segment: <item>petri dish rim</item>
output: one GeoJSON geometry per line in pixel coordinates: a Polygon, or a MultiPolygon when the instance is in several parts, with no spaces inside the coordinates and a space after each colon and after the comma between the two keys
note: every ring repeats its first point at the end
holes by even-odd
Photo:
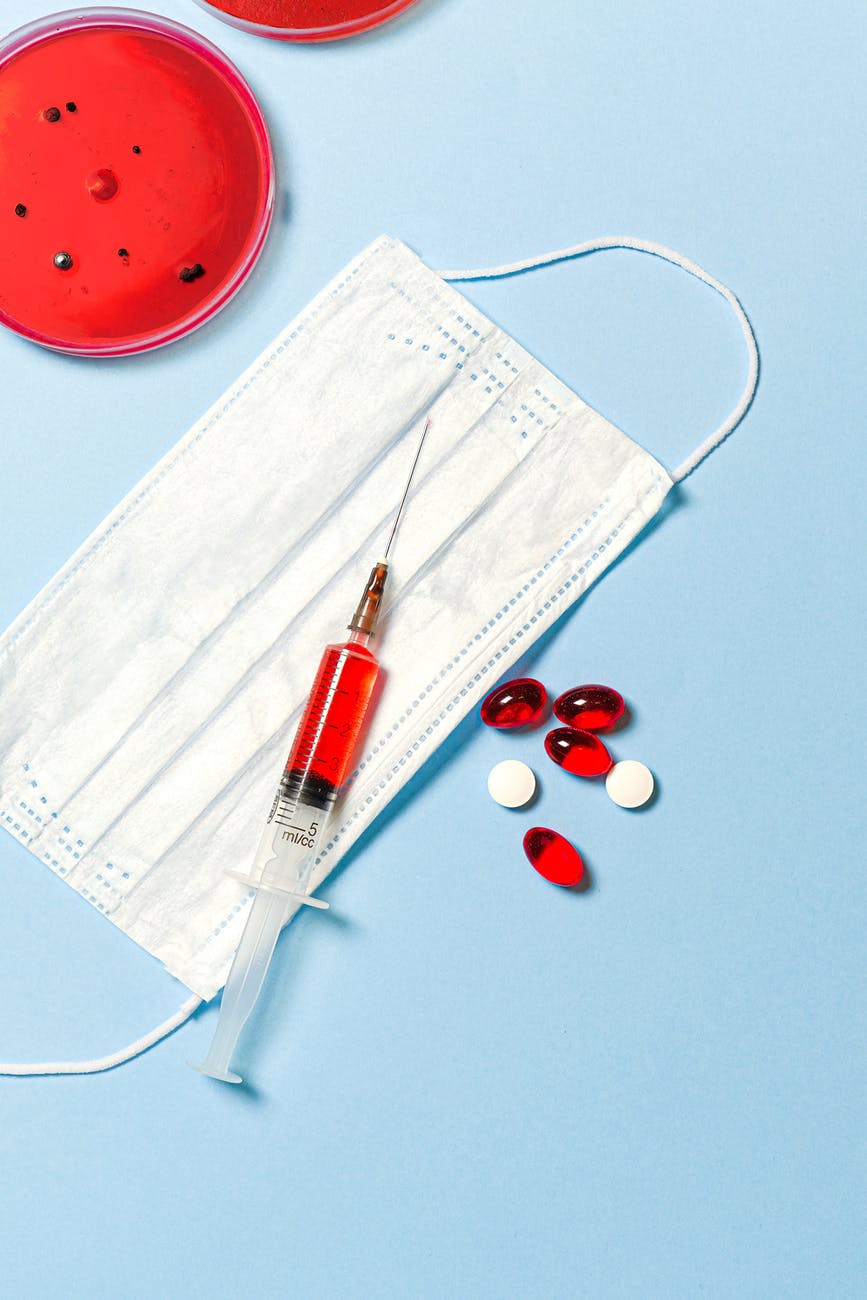
{"type": "Polygon", "coordinates": [[[289,42],[310,43],[333,41],[359,35],[387,22],[415,4],[418,0],[389,0],[366,17],[318,27],[290,28],[261,24],[227,12],[209,0],[196,0],[197,5],[211,15],[236,28],[251,34],[289,42]]]}
{"type": "Polygon", "coordinates": [[[62,11],[39,18],[12,31],[0,40],[0,72],[8,61],[50,38],[76,31],[117,27],[150,33],[173,40],[205,61],[228,82],[242,104],[261,154],[263,173],[263,195],[257,220],[248,238],[246,251],[230,279],[182,319],[174,321],[161,330],[151,330],[146,335],[88,345],[60,338],[33,328],[0,308],[0,323],[21,337],[54,351],[75,356],[126,356],[152,350],[178,340],[210,321],[236,294],[251,272],[262,251],[273,216],[276,193],[276,171],[270,135],[263,111],[247,80],[236,66],[220,49],[201,34],[173,20],[146,11],[112,6],[95,6],[62,11]]]}

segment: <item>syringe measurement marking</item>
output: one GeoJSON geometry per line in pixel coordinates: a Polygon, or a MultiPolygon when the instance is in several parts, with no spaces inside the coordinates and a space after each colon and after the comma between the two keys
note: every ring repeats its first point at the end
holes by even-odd
{"type": "Polygon", "coordinates": [[[278,805],[278,810],[275,816],[274,821],[283,826],[291,826],[291,821],[297,809],[297,801],[285,802],[282,799],[278,805]]]}
{"type": "Polygon", "coordinates": [[[318,736],[326,726],[333,725],[325,721],[337,694],[351,694],[348,690],[339,686],[340,675],[349,657],[344,649],[339,654],[331,672],[330,678],[320,682],[315,690],[310,703],[310,714],[309,721],[313,726],[307,729],[313,731],[306,744],[301,746],[295,756],[296,765],[307,765],[313,758],[318,736]]]}

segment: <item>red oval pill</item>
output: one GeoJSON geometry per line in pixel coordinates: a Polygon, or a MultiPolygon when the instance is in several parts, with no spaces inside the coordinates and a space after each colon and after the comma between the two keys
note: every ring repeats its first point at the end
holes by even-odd
{"type": "Polygon", "coordinates": [[[523,839],[523,847],[528,860],[537,872],[550,882],[563,887],[576,886],[584,876],[584,864],[578,852],[570,842],[557,832],[544,827],[534,827],[527,831],[523,839]]]}
{"type": "Polygon", "coordinates": [[[486,725],[499,729],[510,729],[534,724],[540,720],[547,700],[547,692],[539,681],[529,678],[522,678],[509,681],[496,688],[485,697],[480,710],[482,720],[486,725]]]}
{"type": "Polygon", "coordinates": [[[558,719],[569,726],[593,731],[612,726],[623,715],[625,704],[623,697],[614,689],[603,685],[589,684],[573,688],[559,696],[553,706],[554,713],[558,719]]]}
{"type": "Polygon", "coordinates": [[[604,743],[593,732],[567,727],[551,730],[545,738],[544,744],[547,753],[553,761],[572,774],[583,777],[593,777],[606,774],[614,763],[604,743]]]}

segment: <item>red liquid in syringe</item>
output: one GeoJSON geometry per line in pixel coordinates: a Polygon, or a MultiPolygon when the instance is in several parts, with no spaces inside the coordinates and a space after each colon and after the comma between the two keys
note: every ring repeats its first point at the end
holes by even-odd
{"type": "Polygon", "coordinates": [[[379,671],[377,659],[361,640],[326,646],[281,782],[281,799],[328,809],[334,801],[349,772],[356,745],[366,717],[379,671]]]}

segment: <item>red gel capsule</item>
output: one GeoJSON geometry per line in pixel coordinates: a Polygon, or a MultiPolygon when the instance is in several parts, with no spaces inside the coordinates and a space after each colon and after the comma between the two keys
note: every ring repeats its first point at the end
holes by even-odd
{"type": "Polygon", "coordinates": [[[554,716],[569,726],[593,731],[613,726],[624,714],[625,704],[623,697],[611,687],[595,684],[577,686],[559,696],[553,706],[554,716]]]}
{"type": "Polygon", "coordinates": [[[557,832],[546,828],[534,827],[527,831],[523,839],[524,852],[534,869],[548,881],[562,887],[571,887],[579,884],[584,875],[584,864],[579,854],[572,844],[557,832]]]}
{"type": "Polygon", "coordinates": [[[480,711],[482,720],[486,725],[499,729],[510,729],[535,724],[540,720],[547,700],[547,694],[543,685],[535,679],[521,678],[507,682],[491,691],[483,702],[480,711]]]}
{"type": "Polygon", "coordinates": [[[606,774],[613,765],[613,761],[607,749],[601,740],[591,732],[568,727],[562,727],[550,731],[545,738],[544,744],[548,756],[556,763],[572,774],[587,778],[606,774]]]}

